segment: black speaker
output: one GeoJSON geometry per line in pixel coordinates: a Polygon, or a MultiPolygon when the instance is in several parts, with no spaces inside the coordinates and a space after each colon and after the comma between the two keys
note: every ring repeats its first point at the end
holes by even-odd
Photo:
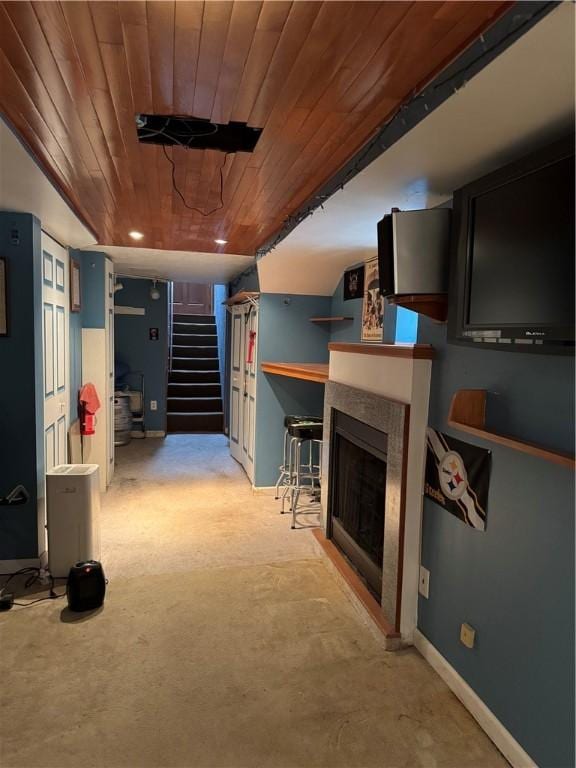
{"type": "Polygon", "coordinates": [[[76,563],[70,570],[68,578],[66,591],[69,610],[78,612],[97,609],[103,604],[106,590],[106,581],[101,563],[93,560],[76,563]]]}

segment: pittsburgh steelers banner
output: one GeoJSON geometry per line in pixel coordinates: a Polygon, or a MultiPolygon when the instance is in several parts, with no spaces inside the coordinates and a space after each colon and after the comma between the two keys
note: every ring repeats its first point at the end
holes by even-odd
{"type": "Polygon", "coordinates": [[[478,530],[484,531],[486,527],[486,514],[491,457],[491,452],[463,442],[428,427],[427,432],[427,453],[425,487],[425,494],[468,525],[478,530]]]}

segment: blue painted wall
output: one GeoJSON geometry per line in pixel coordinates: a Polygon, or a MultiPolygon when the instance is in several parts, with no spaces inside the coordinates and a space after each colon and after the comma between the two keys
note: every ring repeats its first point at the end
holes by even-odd
{"type": "Polygon", "coordinates": [[[24,484],[30,495],[29,501],[22,506],[0,507],[0,559],[34,558],[38,556],[38,527],[39,511],[42,507],[44,478],[42,373],[42,294],[40,222],[30,214],[4,213],[0,214],[0,255],[6,259],[8,318],[8,337],[0,337],[0,412],[0,495],[5,496],[16,484],[24,484]]]}
{"type": "Polygon", "coordinates": [[[220,377],[224,419],[224,431],[226,431],[228,423],[229,399],[229,372],[227,371],[229,356],[229,334],[230,330],[228,312],[223,302],[228,298],[228,284],[213,285],[214,313],[218,337],[218,350],[220,373],[220,377]]]}
{"type": "MultiPolygon", "coordinates": [[[[125,362],[132,371],[143,371],[145,380],[145,425],[147,430],[162,431],[166,430],[166,411],[168,348],[168,299],[167,284],[158,282],[157,286],[161,297],[157,300],[150,299],[151,280],[121,277],[123,289],[115,293],[115,306],[143,307],[146,315],[123,315],[115,314],[115,360],[125,362]],[[159,328],[159,341],[152,341],[148,338],[150,327],[159,328]],[[158,411],[151,411],[150,400],[157,400],[158,411]]],[[[126,380],[134,387],[138,382],[138,378],[132,377],[126,380]]]]}
{"type": "MultiPolygon", "coordinates": [[[[352,317],[352,320],[333,322],[330,326],[330,341],[350,343],[361,342],[362,325],[362,312],[363,302],[362,298],[344,301],[343,297],[344,281],[342,276],[331,299],[330,316],[352,317]]],[[[417,317],[414,313],[395,306],[385,301],[383,343],[415,343],[417,334],[417,317]]],[[[348,268],[357,267],[357,263],[348,268]]]]}
{"type": "Polygon", "coordinates": [[[218,349],[219,363],[221,374],[221,379],[223,382],[226,363],[226,335],[227,311],[223,303],[227,298],[228,294],[226,285],[217,285],[213,285],[213,291],[214,313],[218,337],[218,349]]]}
{"type": "Polygon", "coordinates": [[[347,343],[360,342],[361,338],[362,312],[363,300],[361,298],[345,301],[343,297],[344,281],[342,276],[331,299],[329,316],[342,316],[351,317],[354,319],[344,321],[331,323],[328,327],[330,330],[330,341],[347,343]]]}
{"type": "Polygon", "coordinates": [[[93,252],[71,251],[71,256],[81,262],[82,327],[87,328],[105,328],[105,309],[106,271],[105,265],[106,255],[99,252],[93,252]]]}
{"type": "Polygon", "coordinates": [[[459,388],[485,388],[493,394],[488,404],[489,424],[500,431],[567,451],[574,450],[574,362],[572,358],[496,351],[452,345],[446,343],[446,327],[420,317],[419,342],[432,343],[438,352],[433,364],[429,425],[493,452],[486,533],[479,533],[467,527],[427,498],[424,504],[422,562],[431,571],[429,600],[420,598],[418,624],[423,633],[475,691],[541,768],[574,766],[574,479],[572,471],[448,428],[446,422],[451,396],[459,388]],[[458,642],[461,622],[468,622],[477,629],[477,646],[470,651],[458,642]]]}
{"type": "Polygon", "coordinates": [[[419,316],[417,313],[400,306],[396,307],[396,326],[394,339],[395,343],[416,343],[418,336],[418,322],[419,316]]]}
{"type": "MultiPolygon", "coordinates": [[[[325,328],[310,322],[311,316],[327,316],[330,311],[331,297],[263,294],[260,299],[260,308],[258,329],[259,337],[258,347],[259,361],[312,362],[328,362],[329,331],[325,328]]],[[[255,447],[255,486],[268,487],[274,485],[278,476],[278,466],[281,462],[284,430],[283,424],[284,416],[290,414],[323,415],[324,385],[263,373],[259,368],[257,376],[257,417],[255,447]]]]}

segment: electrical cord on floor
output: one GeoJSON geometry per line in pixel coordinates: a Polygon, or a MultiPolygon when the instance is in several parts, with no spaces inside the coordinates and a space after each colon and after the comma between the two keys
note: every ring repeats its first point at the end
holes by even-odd
{"type": "Polygon", "coordinates": [[[65,592],[61,594],[56,593],[54,588],[56,580],[66,580],[66,577],[53,577],[50,573],[50,588],[48,596],[24,602],[15,602],[12,595],[4,595],[7,586],[14,577],[28,575],[23,588],[28,589],[36,583],[40,578],[41,568],[30,566],[11,573],[2,573],[0,576],[6,576],[8,577],[0,588],[0,601],[2,604],[2,610],[9,610],[12,606],[27,607],[39,602],[61,598],[65,596],[65,592]]]}
{"type": "Polygon", "coordinates": [[[28,607],[36,603],[48,600],[52,600],[61,598],[65,597],[66,593],[58,594],[51,589],[49,596],[28,601],[24,603],[14,601],[12,604],[19,607],[28,607]]]}

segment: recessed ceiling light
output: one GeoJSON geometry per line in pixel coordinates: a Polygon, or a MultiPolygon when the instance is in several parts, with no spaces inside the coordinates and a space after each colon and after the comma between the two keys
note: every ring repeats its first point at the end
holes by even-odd
{"type": "Polygon", "coordinates": [[[130,237],[136,240],[141,240],[144,236],[141,232],[135,231],[130,231],[129,234],[130,237]]]}
{"type": "Polygon", "coordinates": [[[213,241],[217,244],[222,245],[227,244],[228,241],[223,239],[216,239],[213,241]]]}

